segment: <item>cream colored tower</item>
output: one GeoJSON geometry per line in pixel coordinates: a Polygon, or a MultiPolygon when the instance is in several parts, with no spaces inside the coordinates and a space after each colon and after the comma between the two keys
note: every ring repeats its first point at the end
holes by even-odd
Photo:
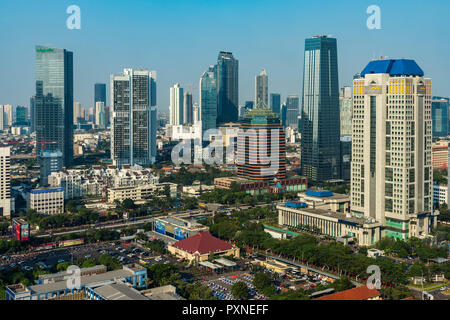
{"type": "Polygon", "coordinates": [[[413,60],[378,60],[370,62],[361,74],[361,78],[356,78],[353,83],[353,99],[351,189],[352,212],[356,215],[369,217],[381,222],[384,227],[382,235],[406,240],[411,237],[423,237],[429,234],[431,225],[436,225],[436,218],[433,213],[432,202],[432,160],[431,79],[423,77],[423,72],[413,60]]]}

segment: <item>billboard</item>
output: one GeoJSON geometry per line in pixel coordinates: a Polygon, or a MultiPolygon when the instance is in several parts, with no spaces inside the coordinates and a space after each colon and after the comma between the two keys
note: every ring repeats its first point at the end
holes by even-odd
{"type": "Polygon", "coordinates": [[[78,239],[62,241],[59,242],[59,247],[68,247],[77,245],[81,245],[84,244],[84,239],[82,238],[83,239],[78,239]]]}
{"type": "Polygon", "coordinates": [[[155,231],[161,234],[165,234],[165,225],[160,221],[156,221],[155,227],[155,231]]]}

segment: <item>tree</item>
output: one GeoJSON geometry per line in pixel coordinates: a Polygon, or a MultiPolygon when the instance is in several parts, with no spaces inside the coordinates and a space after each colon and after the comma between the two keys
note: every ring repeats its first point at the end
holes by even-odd
{"type": "Polygon", "coordinates": [[[332,285],[336,292],[347,290],[353,288],[353,285],[351,281],[346,277],[341,277],[341,278],[334,281],[332,285]]]}
{"type": "Polygon", "coordinates": [[[238,281],[232,285],[231,292],[236,300],[247,300],[249,297],[249,291],[248,287],[244,282],[240,281],[238,281]]]}
{"type": "Polygon", "coordinates": [[[262,292],[266,287],[270,287],[271,285],[271,279],[269,275],[265,273],[261,272],[257,272],[254,276],[253,284],[258,291],[262,292]]]}
{"type": "Polygon", "coordinates": [[[136,207],[134,201],[131,199],[128,198],[126,199],[122,202],[122,207],[127,210],[134,210],[136,207]]]}

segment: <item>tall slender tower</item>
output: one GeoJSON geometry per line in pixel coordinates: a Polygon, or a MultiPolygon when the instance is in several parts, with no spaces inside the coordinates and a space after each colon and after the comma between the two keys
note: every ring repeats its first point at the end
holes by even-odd
{"type": "Polygon", "coordinates": [[[36,132],[37,150],[36,154],[39,159],[41,151],[47,150],[52,151],[61,151],[63,155],[63,163],[66,167],[71,165],[73,157],[73,53],[64,49],[60,49],[42,46],[36,46],[36,89],[35,102],[36,132]]]}
{"type": "Polygon", "coordinates": [[[11,202],[10,179],[10,147],[0,147],[0,217],[9,217],[11,214],[11,202]]]}
{"type": "Polygon", "coordinates": [[[355,215],[376,219],[384,225],[383,235],[405,240],[411,237],[423,237],[429,233],[431,225],[436,225],[436,218],[433,213],[432,202],[433,179],[432,160],[431,79],[425,78],[422,69],[412,60],[400,59],[402,60],[376,60],[369,63],[361,73],[361,77],[353,80],[353,138],[351,172],[351,192],[352,210],[355,215]]]}
{"type": "Polygon", "coordinates": [[[120,166],[124,164],[130,164],[149,165],[155,163],[156,155],[156,99],[153,99],[152,92],[157,91],[152,87],[156,85],[156,71],[125,69],[122,74],[115,75],[111,75],[112,136],[111,143],[111,156],[114,164],[120,166]]]}
{"type": "Polygon", "coordinates": [[[184,123],[183,100],[183,88],[181,88],[179,83],[175,83],[173,87],[170,88],[170,104],[169,108],[170,116],[170,124],[173,125],[183,125],[184,123]]]}
{"type": "Polygon", "coordinates": [[[256,76],[255,77],[255,105],[258,105],[260,101],[264,102],[264,104],[269,105],[268,100],[268,74],[267,76],[266,70],[262,70],[260,74],[256,76]]]}
{"type": "Polygon", "coordinates": [[[338,67],[337,54],[337,44],[336,39],[325,36],[317,36],[305,40],[302,110],[302,137],[301,152],[302,174],[310,180],[318,182],[340,178],[340,126],[339,103],[338,67]]]}
{"type": "Polygon", "coordinates": [[[238,73],[239,65],[238,60],[234,58],[232,52],[225,52],[221,51],[218,57],[218,61],[216,66],[217,78],[218,111],[218,123],[232,122],[236,122],[238,118],[239,89],[238,84],[238,73]]]}
{"type": "Polygon", "coordinates": [[[194,124],[193,111],[193,97],[191,92],[184,92],[183,101],[183,114],[184,124],[194,124]]]}

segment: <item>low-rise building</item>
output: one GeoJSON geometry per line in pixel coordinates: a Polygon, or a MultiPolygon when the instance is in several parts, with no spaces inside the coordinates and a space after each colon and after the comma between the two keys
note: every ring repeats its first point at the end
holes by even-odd
{"type": "Polygon", "coordinates": [[[310,208],[315,209],[329,210],[335,212],[348,212],[350,205],[350,195],[337,194],[327,190],[314,189],[310,189],[305,192],[298,194],[300,202],[306,203],[310,208]]]}
{"type": "Polygon", "coordinates": [[[164,217],[160,218],[156,218],[154,226],[155,226],[154,231],[159,233],[173,238],[177,240],[182,240],[194,236],[198,233],[208,231],[209,229],[208,227],[196,222],[192,220],[188,220],[175,217],[164,217]]]}
{"type": "Polygon", "coordinates": [[[42,213],[50,215],[59,214],[64,212],[64,188],[43,188],[41,189],[36,189],[30,190],[27,196],[27,208],[35,210],[40,213],[42,213]]]}
{"type": "Polygon", "coordinates": [[[380,257],[384,256],[384,251],[382,250],[380,250],[372,248],[367,250],[367,257],[376,258],[376,257],[380,257]]]}
{"type": "Polygon", "coordinates": [[[200,232],[195,235],[186,239],[177,242],[168,246],[168,251],[172,254],[191,262],[196,262],[196,263],[208,260],[210,254],[221,256],[231,256],[239,258],[240,254],[239,248],[227,242],[213,236],[208,232],[200,232]]]}
{"type": "Polygon", "coordinates": [[[128,265],[124,265],[122,269],[98,273],[91,273],[87,275],[81,275],[79,287],[71,287],[71,282],[66,280],[58,274],[54,275],[53,282],[43,283],[30,286],[25,286],[22,284],[11,285],[6,287],[6,300],[42,300],[67,299],[69,300],[81,298],[86,298],[88,292],[95,288],[119,282],[128,283],[133,287],[138,288],[143,288],[146,286],[145,282],[147,278],[147,269],[137,264],[132,264],[128,265]]]}
{"type": "Polygon", "coordinates": [[[381,236],[381,223],[374,220],[361,217],[354,216],[349,213],[335,212],[328,210],[310,208],[307,206],[300,207],[290,202],[286,202],[277,206],[278,214],[278,225],[288,227],[299,230],[304,230],[314,232],[336,238],[338,237],[349,236],[355,238],[359,244],[364,246],[371,245],[380,240],[381,236]]]}
{"type": "Polygon", "coordinates": [[[161,192],[165,190],[166,186],[169,188],[170,196],[175,199],[177,192],[177,184],[171,183],[161,183],[154,185],[142,185],[111,188],[108,189],[108,194],[107,199],[109,203],[114,203],[116,200],[121,202],[126,199],[130,199],[134,201],[144,201],[149,199],[153,196],[155,192],[161,192]]]}
{"type": "Polygon", "coordinates": [[[307,178],[303,177],[295,176],[290,178],[280,179],[275,179],[271,181],[260,181],[252,180],[240,177],[226,177],[218,178],[214,179],[214,183],[217,188],[225,189],[230,190],[234,183],[243,191],[252,195],[256,195],[270,193],[292,192],[296,192],[305,191],[307,188],[307,178]]]}
{"type": "Polygon", "coordinates": [[[312,300],[381,300],[381,293],[377,289],[373,288],[374,289],[370,289],[364,285],[362,286],[343,291],[320,297],[312,300]]]}

